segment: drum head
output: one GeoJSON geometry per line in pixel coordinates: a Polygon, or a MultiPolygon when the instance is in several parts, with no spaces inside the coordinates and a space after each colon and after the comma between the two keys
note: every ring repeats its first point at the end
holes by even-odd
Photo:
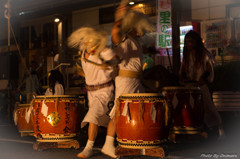
{"type": "Polygon", "coordinates": [[[46,95],[42,96],[36,96],[36,99],[44,99],[47,98],[45,99],[54,98],[76,98],[79,96],[75,95],[46,95]]]}
{"type": "Polygon", "coordinates": [[[133,93],[131,94],[123,94],[120,96],[119,97],[120,100],[153,100],[151,99],[158,100],[162,100],[166,98],[162,95],[164,94],[158,93],[133,93]]]}
{"type": "Polygon", "coordinates": [[[159,97],[164,96],[160,93],[133,93],[129,94],[123,94],[119,97],[159,97]]]}

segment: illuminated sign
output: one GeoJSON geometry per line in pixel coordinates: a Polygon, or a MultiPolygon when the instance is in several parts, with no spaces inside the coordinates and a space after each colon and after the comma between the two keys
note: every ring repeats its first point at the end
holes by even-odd
{"type": "Polygon", "coordinates": [[[172,43],[171,20],[171,0],[158,0],[157,8],[158,12],[157,21],[157,48],[170,48],[172,47],[172,43]]]}

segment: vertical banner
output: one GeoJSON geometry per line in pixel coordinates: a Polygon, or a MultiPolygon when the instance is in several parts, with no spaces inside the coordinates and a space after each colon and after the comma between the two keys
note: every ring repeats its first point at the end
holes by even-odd
{"type": "Polygon", "coordinates": [[[157,9],[157,42],[156,47],[159,48],[163,49],[166,48],[171,48],[172,46],[172,34],[171,17],[171,0],[158,0],[157,9]]]}

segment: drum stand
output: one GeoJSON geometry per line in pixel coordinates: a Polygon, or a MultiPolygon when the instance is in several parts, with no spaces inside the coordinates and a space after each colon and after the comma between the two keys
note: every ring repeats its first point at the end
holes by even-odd
{"type": "Polygon", "coordinates": [[[34,132],[20,132],[20,136],[22,137],[27,136],[34,136],[34,132]]]}
{"type": "Polygon", "coordinates": [[[185,135],[194,136],[198,135],[196,136],[202,136],[200,137],[207,138],[203,135],[202,130],[203,132],[203,127],[193,128],[182,128],[174,127],[171,131],[170,129],[169,136],[169,140],[174,143],[177,143],[176,139],[177,135],[185,135]]]}
{"type": "Polygon", "coordinates": [[[151,156],[163,158],[165,157],[165,152],[163,147],[154,148],[146,149],[142,148],[144,149],[138,149],[126,148],[119,146],[118,146],[115,151],[116,155],[121,157],[122,156],[127,156],[140,155],[151,156]]]}
{"type": "Polygon", "coordinates": [[[33,144],[33,149],[39,151],[46,149],[53,148],[70,148],[79,149],[80,147],[80,145],[78,141],[76,140],[70,140],[70,141],[54,142],[37,142],[33,144]]]}

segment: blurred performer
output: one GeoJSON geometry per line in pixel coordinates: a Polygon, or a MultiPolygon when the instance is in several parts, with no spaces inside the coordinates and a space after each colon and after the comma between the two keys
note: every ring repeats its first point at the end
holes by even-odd
{"type": "Polygon", "coordinates": [[[142,53],[142,49],[137,39],[142,36],[147,32],[154,31],[155,27],[144,14],[139,12],[133,11],[128,11],[128,7],[121,4],[116,11],[116,15],[115,19],[117,20],[114,25],[112,29],[112,41],[115,46],[114,50],[121,59],[121,63],[118,65],[119,69],[118,75],[115,80],[115,104],[110,113],[111,120],[108,125],[107,134],[106,138],[105,143],[101,151],[105,154],[111,157],[116,158],[115,152],[115,148],[114,144],[116,128],[115,117],[117,99],[121,94],[126,93],[140,93],[144,92],[144,88],[141,84],[140,79],[142,68],[142,59],[143,55],[142,53]]]}
{"type": "Polygon", "coordinates": [[[37,95],[38,94],[38,90],[40,86],[39,87],[39,82],[36,70],[37,66],[35,65],[37,65],[36,61],[32,60],[34,61],[31,61],[31,65],[29,71],[27,71],[25,75],[26,75],[25,82],[25,92],[27,96],[27,103],[30,103],[32,101],[33,95],[37,95]]]}
{"type": "Polygon", "coordinates": [[[64,81],[63,76],[60,71],[56,70],[52,70],[50,75],[49,78],[49,88],[46,90],[45,95],[64,95],[65,89],[64,81]]]}
{"type": "Polygon", "coordinates": [[[107,40],[107,35],[104,31],[89,27],[83,27],[73,32],[69,38],[69,43],[68,43],[70,47],[79,47],[82,52],[81,59],[81,63],[85,78],[86,85],[89,103],[89,109],[84,119],[81,124],[81,127],[84,127],[89,122],[88,133],[88,140],[86,145],[83,151],[76,156],[83,158],[87,158],[91,156],[94,143],[98,130],[98,126],[104,126],[106,127],[110,119],[106,113],[108,112],[108,108],[107,104],[113,97],[114,88],[113,81],[113,67],[110,67],[116,65],[121,61],[111,49],[106,48],[107,40]]]}
{"type": "Polygon", "coordinates": [[[186,35],[185,37],[183,55],[183,59],[180,70],[179,74],[180,76],[180,83],[185,85],[194,86],[199,86],[202,91],[203,95],[204,113],[204,122],[208,128],[212,128],[217,126],[219,129],[219,134],[220,138],[224,137],[224,132],[222,128],[222,122],[221,118],[214,105],[208,86],[208,82],[212,82],[214,78],[214,71],[213,66],[214,62],[212,56],[204,46],[202,40],[202,39],[198,34],[197,32],[193,31],[189,31],[186,35]]]}

